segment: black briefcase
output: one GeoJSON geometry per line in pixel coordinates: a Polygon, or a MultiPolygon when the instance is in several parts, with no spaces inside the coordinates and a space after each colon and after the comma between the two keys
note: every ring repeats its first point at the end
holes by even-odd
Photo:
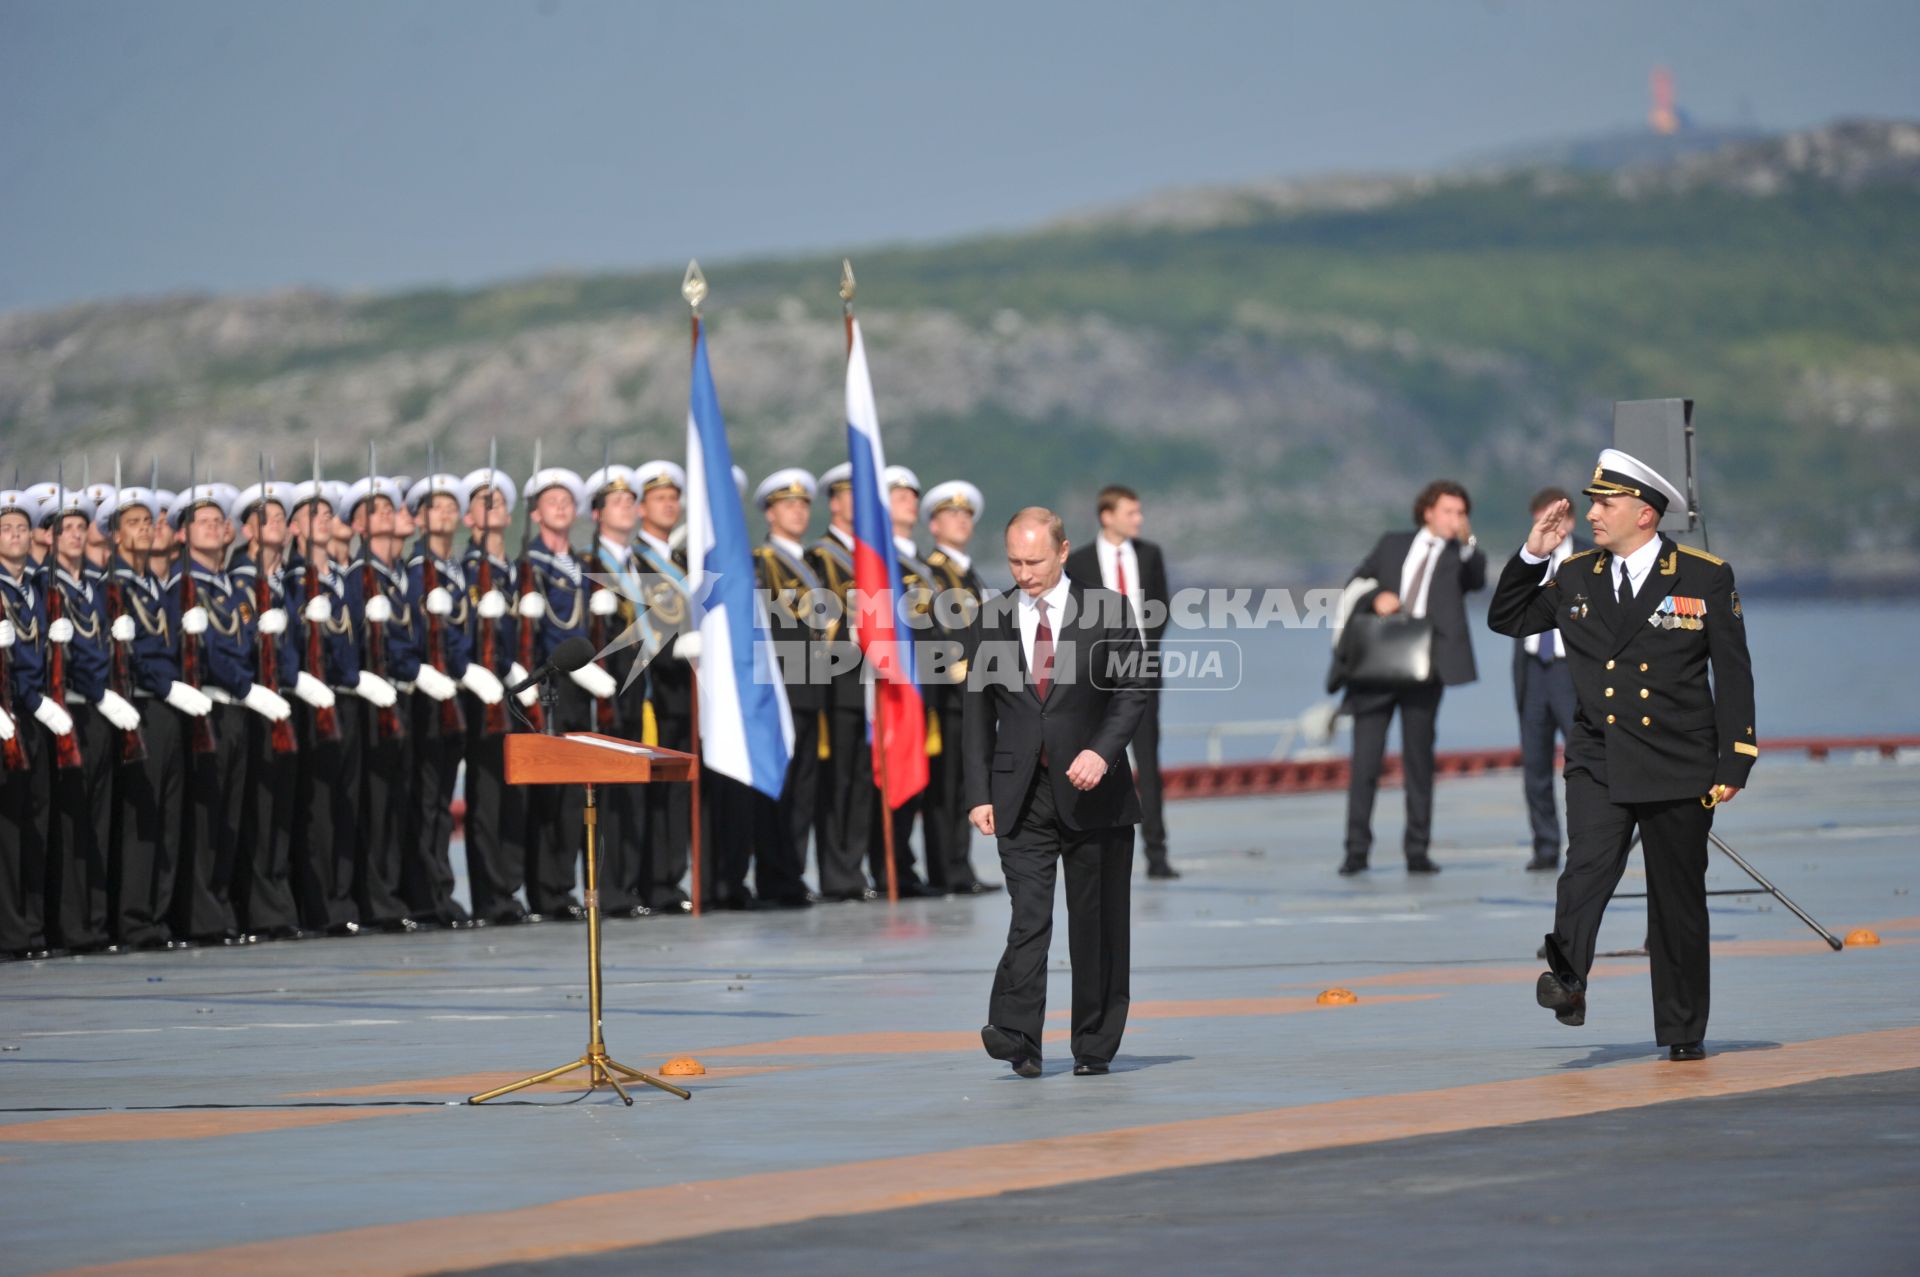
{"type": "Polygon", "coordinates": [[[1346,682],[1359,687],[1379,689],[1405,689],[1435,681],[1432,658],[1433,628],[1430,620],[1397,613],[1387,616],[1367,614],[1352,617],[1347,624],[1351,634],[1345,636],[1352,644],[1346,682]]]}

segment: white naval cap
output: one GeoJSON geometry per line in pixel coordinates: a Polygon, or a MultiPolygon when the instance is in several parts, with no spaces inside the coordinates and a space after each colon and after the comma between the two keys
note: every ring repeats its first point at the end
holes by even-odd
{"type": "Polygon", "coordinates": [[[45,481],[31,485],[23,490],[26,497],[35,503],[36,517],[36,525],[41,515],[46,513],[45,507],[50,503],[57,502],[62,492],[61,484],[53,481],[45,481]]]}
{"type": "Polygon", "coordinates": [[[841,462],[830,468],[819,477],[819,486],[826,489],[830,498],[839,489],[852,487],[852,468],[849,462],[841,462]]]}
{"type": "Polygon", "coordinates": [[[591,502],[597,503],[605,496],[611,493],[625,491],[639,495],[640,487],[636,471],[631,467],[617,463],[605,466],[593,472],[584,480],[584,487],[591,502]]]}
{"type": "Polygon", "coordinates": [[[763,508],[775,501],[790,498],[799,498],[811,501],[817,489],[817,483],[813,475],[802,468],[792,467],[773,472],[762,481],[755,492],[755,502],[763,508]]]}
{"type": "Polygon", "coordinates": [[[160,509],[156,492],[144,487],[134,485],[118,488],[110,499],[101,503],[95,509],[95,524],[103,534],[110,532],[114,523],[123,511],[136,507],[147,509],[151,515],[158,518],[160,509]]]}
{"type": "Polygon", "coordinates": [[[890,493],[895,489],[904,487],[912,490],[917,494],[923,489],[918,477],[911,469],[903,465],[889,465],[883,473],[883,488],[890,493]]]}
{"type": "Polygon", "coordinates": [[[335,513],[344,516],[347,512],[347,504],[353,484],[343,480],[324,480],[323,484],[330,504],[335,513]]]}
{"type": "Polygon", "coordinates": [[[37,526],[40,506],[40,502],[23,490],[15,489],[0,490],[0,515],[18,513],[25,516],[30,526],[37,526]]]}
{"type": "Polygon", "coordinates": [[[287,507],[290,514],[297,512],[301,507],[314,502],[325,504],[331,509],[335,508],[336,485],[328,481],[308,479],[293,485],[287,497],[291,504],[287,507]]]}
{"type": "Polygon", "coordinates": [[[977,486],[964,480],[949,480],[936,485],[924,494],[922,510],[923,516],[930,522],[934,515],[948,509],[963,509],[978,519],[984,511],[984,498],[977,486]]]}
{"type": "Polygon", "coordinates": [[[424,477],[410,487],[406,496],[407,507],[410,513],[417,514],[422,504],[432,495],[444,494],[453,498],[458,508],[464,513],[467,503],[467,485],[459,476],[442,472],[424,477]]]}
{"type": "Polygon", "coordinates": [[[70,514],[83,516],[90,524],[94,516],[95,504],[84,490],[66,489],[58,490],[52,499],[41,503],[38,521],[38,526],[45,527],[70,514]]]}
{"type": "Polygon", "coordinates": [[[1583,490],[1584,494],[1594,496],[1632,496],[1644,501],[1662,515],[1672,508],[1685,508],[1685,499],[1678,489],[1655,469],[1624,451],[1608,448],[1601,452],[1590,482],[1583,490]]]}
{"type": "Polygon", "coordinates": [[[463,481],[467,487],[469,507],[479,502],[484,492],[490,489],[494,492],[496,501],[504,504],[506,511],[511,513],[515,507],[517,498],[516,486],[506,472],[482,467],[466,475],[463,481]]]}
{"type": "Polygon", "coordinates": [[[96,513],[102,505],[111,501],[117,491],[115,485],[110,483],[99,482],[84,486],[81,490],[94,502],[96,513]]]}
{"type": "Polygon", "coordinates": [[[638,467],[635,474],[639,489],[643,493],[662,486],[671,486],[684,493],[686,489],[686,476],[683,468],[674,462],[666,460],[652,460],[638,467]]]}
{"type": "Polygon", "coordinates": [[[177,492],[162,488],[153,490],[154,508],[154,517],[162,522],[169,521],[172,509],[180,500],[177,492]]]}
{"type": "Polygon", "coordinates": [[[231,517],[237,522],[242,522],[251,515],[256,507],[268,501],[280,505],[283,511],[290,513],[292,509],[294,483],[269,480],[251,485],[239,492],[231,505],[231,517]]]}
{"type": "Polygon", "coordinates": [[[178,494],[168,516],[168,520],[176,529],[180,528],[194,511],[203,507],[211,507],[219,511],[223,518],[229,517],[232,496],[221,490],[232,486],[223,484],[203,483],[184,490],[178,494]]]}
{"type": "Polygon", "coordinates": [[[385,497],[397,508],[404,504],[405,494],[394,479],[377,476],[370,476],[358,480],[349,485],[334,509],[342,518],[350,520],[359,505],[373,497],[385,497]]]}
{"type": "Polygon", "coordinates": [[[564,488],[571,495],[577,508],[584,508],[588,503],[584,483],[578,474],[564,467],[544,467],[528,479],[522,490],[523,499],[536,503],[541,494],[554,487],[564,488]]]}

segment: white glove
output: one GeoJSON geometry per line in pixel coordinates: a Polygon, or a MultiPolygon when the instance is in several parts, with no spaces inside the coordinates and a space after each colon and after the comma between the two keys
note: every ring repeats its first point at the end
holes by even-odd
{"type": "Polygon", "coordinates": [[[49,642],[64,645],[70,642],[74,634],[74,629],[71,621],[63,617],[50,623],[47,630],[47,638],[49,642]]]}
{"type": "Polygon", "coordinates": [[[697,662],[702,652],[701,637],[698,631],[688,631],[677,635],[670,654],[678,659],[690,662],[697,662]]]}
{"type": "Polygon", "coordinates": [[[390,708],[397,702],[397,693],[392,684],[379,676],[363,670],[354,689],[356,695],[378,708],[390,708]]]}
{"type": "Polygon", "coordinates": [[[332,607],[331,600],[327,595],[317,594],[304,605],[303,616],[308,623],[323,625],[332,622],[332,607]]]}
{"type": "Polygon", "coordinates": [[[443,702],[455,695],[458,685],[448,676],[437,668],[423,663],[415,679],[415,688],[437,702],[443,702]]]}
{"type": "Polygon", "coordinates": [[[135,622],[130,615],[123,614],[112,623],[110,631],[111,636],[114,640],[124,643],[133,641],[137,633],[135,622]]]}
{"type": "Polygon", "coordinates": [[[570,678],[580,687],[597,699],[605,699],[612,696],[618,688],[613,676],[597,665],[590,662],[569,673],[570,678]]]}
{"type": "Polygon", "coordinates": [[[38,707],[34,712],[34,716],[56,736],[64,736],[69,734],[73,727],[72,718],[64,708],[50,699],[43,697],[38,707]]]}
{"type": "Polygon", "coordinates": [[[285,632],[288,617],[285,610],[280,608],[269,608],[259,614],[257,620],[259,633],[271,636],[278,636],[285,632]]]}
{"type": "Polygon", "coordinates": [[[102,695],[98,703],[99,710],[115,728],[124,731],[136,730],[141,726],[141,720],[138,711],[127,700],[111,690],[107,690],[102,695]]]}
{"type": "Polygon", "coordinates": [[[391,603],[384,594],[376,594],[367,599],[365,606],[365,619],[370,623],[383,625],[391,621],[393,613],[391,603]]]}
{"type": "Polygon", "coordinates": [[[460,684],[475,695],[482,703],[489,706],[497,704],[504,698],[504,687],[498,678],[488,669],[476,662],[470,662],[460,680],[460,684]]]}
{"type": "Polygon", "coordinates": [[[546,614],[547,602],[543,594],[536,591],[521,596],[518,602],[517,610],[520,617],[529,620],[538,620],[546,614]]]}
{"type": "Polygon", "coordinates": [[[620,597],[615,591],[608,589],[601,589],[593,592],[589,601],[589,610],[592,616],[603,618],[617,614],[620,603],[620,597]]]}
{"type": "MultiPolygon", "coordinates": [[[[515,697],[523,707],[530,707],[535,704],[538,698],[538,684],[521,689],[515,697]]],[[[528,672],[523,665],[516,661],[511,663],[506,682],[510,684],[518,684],[527,678],[528,672]]]]}
{"type": "Polygon", "coordinates": [[[450,593],[443,587],[436,587],[425,596],[425,609],[429,614],[440,617],[446,617],[452,613],[452,599],[450,593]]]}
{"type": "Polygon", "coordinates": [[[13,646],[16,639],[16,632],[13,623],[9,620],[0,617],[0,651],[13,646]]]}
{"type": "Polygon", "coordinates": [[[208,627],[208,616],[205,607],[196,606],[185,611],[182,615],[181,623],[183,632],[192,636],[202,635],[208,627]]]}
{"type": "Polygon", "coordinates": [[[179,711],[192,717],[201,717],[208,714],[212,706],[211,700],[201,691],[179,681],[173,681],[164,698],[167,704],[179,711]]]}
{"type": "Polygon", "coordinates": [[[489,590],[478,599],[477,610],[480,617],[489,620],[498,619],[506,615],[507,605],[504,597],[499,590],[489,590]]]}
{"type": "Polygon", "coordinates": [[[242,704],[272,722],[278,722],[290,717],[291,707],[285,699],[265,686],[255,683],[242,699],[242,704]]]}
{"type": "Polygon", "coordinates": [[[293,690],[294,695],[313,708],[322,710],[334,708],[335,698],[333,691],[328,686],[308,672],[302,671],[297,674],[293,690]]]}
{"type": "Polygon", "coordinates": [[[11,741],[15,734],[15,728],[13,720],[4,710],[0,710],[0,742],[11,741]]]}

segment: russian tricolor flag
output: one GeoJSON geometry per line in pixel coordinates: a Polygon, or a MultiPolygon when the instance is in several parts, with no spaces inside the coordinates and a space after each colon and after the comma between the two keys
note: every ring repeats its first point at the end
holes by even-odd
{"type": "Polygon", "coordinates": [[[882,783],[891,807],[898,808],[925,788],[928,780],[925,703],[915,677],[913,632],[906,619],[906,603],[892,531],[890,499],[881,482],[886,466],[864,345],[857,320],[849,318],[847,401],[849,457],[852,472],[855,588],[860,597],[854,620],[856,641],[874,672],[874,760],[876,783],[882,783]]]}
{"type": "Polygon", "coordinates": [[[705,765],[775,799],[781,794],[792,751],[794,732],[783,681],[769,641],[769,618],[758,590],[743,508],[733,477],[733,464],[708,359],[704,324],[695,342],[687,444],[687,543],[689,592],[701,602],[698,683],[701,757],[705,765]]]}

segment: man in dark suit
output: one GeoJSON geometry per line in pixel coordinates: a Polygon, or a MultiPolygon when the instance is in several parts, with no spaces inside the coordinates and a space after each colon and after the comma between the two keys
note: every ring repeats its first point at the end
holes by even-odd
{"type": "Polygon", "coordinates": [[[1477,675],[1466,618],[1465,595],[1486,585],[1486,561],[1469,528],[1470,498],[1465,488],[1450,480],[1435,480],[1422,489],[1413,506],[1415,531],[1385,533],[1351,579],[1371,578],[1378,584],[1355,604],[1383,616],[1403,612],[1432,622],[1432,680],[1401,689],[1349,685],[1343,708],[1354,719],[1345,856],[1339,872],[1348,876],[1368,870],[1372,838],[1371,815],[1382,769],[1388,727],[1396,709],[1400,712],[1406,812],[1404,851],[1409,873],[1438,873],[1439,869],[1429,854],[1437,713],[1445,686],[1473,683],[1477,675]]]}
{"type": "Polygon", "coordinates": [[[1064,573],[1069,548],[1058,516],[1031,506],[1009,521],[1004,542],[1016,591],[987,602],[977,620],[963,714],[966,799],[973,828],[996,838],[1012,910],[1007,945],[996,972],[983,1044],[991,1057],[1008,1061],[1021,1077],[1039,1077],[1056,862],[1064,861],[1073,977],[1071,1036],[1076,1075],[1105,1074],[1123,1033],[1129,999],[1129,885],[1134,825],[1141,814],[1125,752],[1148,699],[1138,665],[1145,654],[1136,620],[1123,595],[1070,581],[1064,573]]]}
{"type": "MultiPolygon", "coordinates": [[[[1523,785],[1532,832],[1532,856],[1526,867],[1530,872],[1558,870],[1561,832],[1554,793],[1556,736],[1561,742],[1571,738],[1576,705],[1572,676],[1567,663],[1565,647],[1555,631],[1515,638],[1513,665],[1514,690],[1523,761],[1523,785]]],[[[1531,522],[1556,503],[1570,500],[1566,491],[1550,486],[1537,493],[1528,505],[1531,522]]],[[[1579,548],[1570,536],[1553,551],[1553,572],[1579,548]]]]}
{"type": "MultiPolygon", "coordinates": [[[[1099,536],[1069,554],[1066,574],[1079,585],[1108,589],[1126,596],[1138,620],[1149,657],[1158,654],[1168,622],[1170,591],[1161,547],[1138,536],[1142,521],[1141,503],[1135,491],[1117,484],[1105,487],[1098,496],[1099,536]]],[[[1148,665],[1147,702],[1133,740],[1132,753],[1142,811],[1141,828],[1149,879],[1177,879],[1180,875],[1169,863],[1158,752],[1160,687],[1157,669],[1148,665]]]]}
{"type": "Polygon", "coordinates": [[[1489,626],[1510,637],[1557,632],[1567,652],[1579,704],[1566,750],[1567,863],[1558,884],[1555,926],[1544,942],[1549,968],[1537,981],[1536,1000],[1566,1025],[1585,1024],[1586,988],[1603,911],[1624,870],[1636,827],[1643,845],[1648,887],[1648,942],[1657,1040],[1675,1061],[1702,1060],[1709,1005],[1709,958],[1705,874],[1714,807],[1737,796],[1758,757],[1751,665],[1733,570],[1724,561],[1659,534],[1660,517],[1684,500],[1671,481],[1627,453],[1605,449],[1584,492],[1595,499],[1587,516],[1597,548],[1572,555],[1555,572],[1548,560],[1572,529],[1570,502],[1557,502],[1540,515],[1521,550],[1503,570],[1489,609],[1489,626]]]}

